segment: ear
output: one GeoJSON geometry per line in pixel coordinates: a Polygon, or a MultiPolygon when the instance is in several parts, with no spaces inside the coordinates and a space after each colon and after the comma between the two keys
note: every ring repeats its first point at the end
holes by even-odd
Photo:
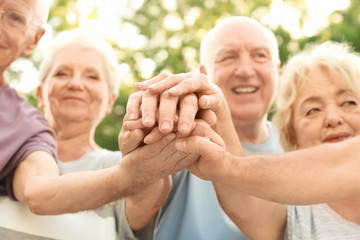
{"type": "Polygon", "coordinates": [[[106,111],[106,114],[110,114],[113,108],[116,98],[115,94],[111,94],[111,95],[108,102],[108,107],[106,111]]]}
{"type": "Polygon", "coordinates": [[[38,102],[37,104],[40,109],[44,108],[44,106],[42,94],[42,90],[41,86],[38,86],[37,89],[36,94],[38,102]]]}
{"type": "Polygon", "coordinates": [[[207,73],[204,65],[202,63],[199,68],[200,69],[200,73],[207,75],[207,73]]]}
{"type": "Polygon", "coordinates": [[[35,34],[34,38],[33,39],[24,50],[23,49],[22,55],[27,56],[31,54],[33,50],[37,47],[38,43],[43,35],[44,35],[45,31],[45,29],[43,28],[39,28],[35,34]]]}

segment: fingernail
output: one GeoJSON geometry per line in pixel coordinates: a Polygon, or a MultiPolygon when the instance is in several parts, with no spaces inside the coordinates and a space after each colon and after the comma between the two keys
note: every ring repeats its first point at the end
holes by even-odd
{"type": "Polygon", "coordinates": [[[135,113],[131,113],[130,116],[130,120],[135,120],[136,118],[136,114],[135,113]]]}
{"type": "Polygon", "coordinates": [[[161,123],[161,130],[166,130],[170,129],[170,123],[166,121],[165,121],[161,123]]]}
{"type": "Polygon", "coordinates": [[[179,127],[179,131],[182,132],[186,132],[188,130],[189,126],[187,123],[182,123],[179,127]]]}
{"type": "Polygon", "coordinates": [[[147,115],[144,119],[144,124],[148,124],[152,123],[152,117],[148,116],[147,115]]]}

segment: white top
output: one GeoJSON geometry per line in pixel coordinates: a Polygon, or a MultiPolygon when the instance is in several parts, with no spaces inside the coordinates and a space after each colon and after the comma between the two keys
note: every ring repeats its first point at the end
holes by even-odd
{"type": "Polygon", "coordinates": [[[287,206],[287,221],[285,235],[285,239],[292,240],[301,240],[305,239],[320,240],[355,240],[360,239],[360,225],[353,222],[348,221],[335,212],[333,209],[326,204],[316,204],[318,205],[300,206],[287,206]]]}

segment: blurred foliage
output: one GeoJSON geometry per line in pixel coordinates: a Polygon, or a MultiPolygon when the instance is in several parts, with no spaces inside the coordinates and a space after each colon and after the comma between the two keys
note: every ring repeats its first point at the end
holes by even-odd
{"type": "MultiPolygon", "coordinates": [[[[129,17],[122,17],[122,24],[130,24],[135,25],[140,35],[146,39],[146,44],[141,49],[121,48],[114,42],[110,41],[119,56],[119,63],[126,63],[130,70],[131,80],[123,82],[113,113],[106,117],[98,127],[96,133],[96,140],[100,146],[113,150],[118,150],[117,139],[125,112],[127,99],[130,94],[135,91],[134,83],[156,75],[162,71],[177,73],[189,71],[198,71],[199,51],[200,42],[205,33],[216,24],[219,19],[229,16],[236,15],[249,16],[259,20],[270,12],[272,0],[176,0],[176,9],[167,9],[161,0],[145,0],[142,7],[138,9],[129,17]],[[145,59],[150,59],[156,64],[151,76],[144,76],[141,63],[145,59]],[[179,19],[181,24],[173,29],[165,26],[171,18],[179,19]]],[[[360,23],[359,18],[360,14],[359,1],[352,0],[351,5],[347,10],[335,12],[329,16],[330,25],[326,27],[315,36],[308,38],[293,39],[290,34],[280,26],[273,30],[278,39],[281,62],[285,63],[290,55],[302,49],[309,42],[322,42],[330,39],[338,41],[347,41],[353,44],[355,50],[360,51],[360,23]]],[[[76,0],[54,0],[54,4],[51,10],[48,23],[54,28],[54,33],[80,26],[80,15],[77,9],[76,0]]],[[[307,18],[304,0],[292,0],[288,1],[303,13],[299,21],[303,21],[307,18]]],[[[35,58],[33,54],[30,58],[37,68],[41,57],[35,58]]],[[[10,79],[19,79],[16,72],[9,70],[10,79]]],[[[36,98],[29,93],[28,98],[32,104],[36,106],[36,98]]],[[[96,18],[97,14],[96,8],[89,14],[88,18],[96,18]]],[[[128,2],[129,8],[131,7],[131,0],[118,0],[128,2]]]]}

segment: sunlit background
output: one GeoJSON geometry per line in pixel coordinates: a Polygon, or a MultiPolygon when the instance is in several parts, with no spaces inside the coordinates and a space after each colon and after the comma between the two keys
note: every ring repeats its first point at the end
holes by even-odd
{"type": "MultiPolygon", "coordinates": [[[[129,19],[133,17],[135,12],[142,8],[145,0],[77,0],[76,5],[77,13],[71,11],[66,14],[66,21],[70,23],[77,21],[80,26],[89,28],[100,34],[106,39],[111,41],[120,48],[129,48],[141,51],[149,43],[149,39],[139,33],[139,29],[134,25],[121,22],[125,18],[129,19]],[[96,15],[94,16],[94,9],[96,9],[96,15]]],[[[271,5],[270,12],[265,13],[260,10],[256,14],[260,15],[260,21],[273,29],[275,29],[281,26],[290,33],[291,37],[295,39],[303,37],[310,37],[316,34],[329,24],[329,15],[338,10],[343,10],[348,8],[350,4],[350,0],[303,0],[307,9],[299,9],[300,4],[296,1],[273,0],[271,5]]],[[[191,25],[198,17],[200,13],[200,8],[194,8],[186,14],[186,18],[180,18],[177,12],[177,2],[174,0],[160,0],[159,4],[169,12],[164,22],[162,27],[171,31],[176,31],[181,29],[185,25],[191,25]]],[[[12,65],[12,70],[22,72],[20,79],[11,84],[21,92],[26,93],[33,91],[38,84],[36,67],[27,59],[20,59],[12,65]]],[[[138,62],[142,78],[146,79],[152,77],[156,68],[156,64],[152,58],[146,58],[142,57],[138,62]]],[[[52,27],[58,24],[56,18],[52,18],[50,23],[47,26],[47,31],[44,37],[39,44],[38,51],[43,51],[48,45],[54,35],[52,27]]],[[[120,63],[119,67],[123,80],[130,84],[133,80],[130,75],[131,69],[127,63],[120,63]]],[[[196,54],[192,50],[183,53],[189,55],[189,59],[192,59],[193,65],[190,69],[195,71],[197,67],[197,62],[193,60],[196,54]]],[[[169,41],[169,45],[175,48],[179,45],[181,40],[172,37],[169,41]]],[[[342,21],[341,16],[333,15],[332,22],[342,21]]],[[[165,52],[155,57],[162,58],[167,58],[167,53],[165,52]]],[[[37,54],[40,59],[42,54],[35,52],[33,57],[36,59],[37,54]]],[[[211,1],[204,1],[204,4],[211,4],[211,1]]],[[[152,11],[159,11],[155,7],[152,11]]],[[[154,38],[159,37],[154,33],[154,38]]]]}

